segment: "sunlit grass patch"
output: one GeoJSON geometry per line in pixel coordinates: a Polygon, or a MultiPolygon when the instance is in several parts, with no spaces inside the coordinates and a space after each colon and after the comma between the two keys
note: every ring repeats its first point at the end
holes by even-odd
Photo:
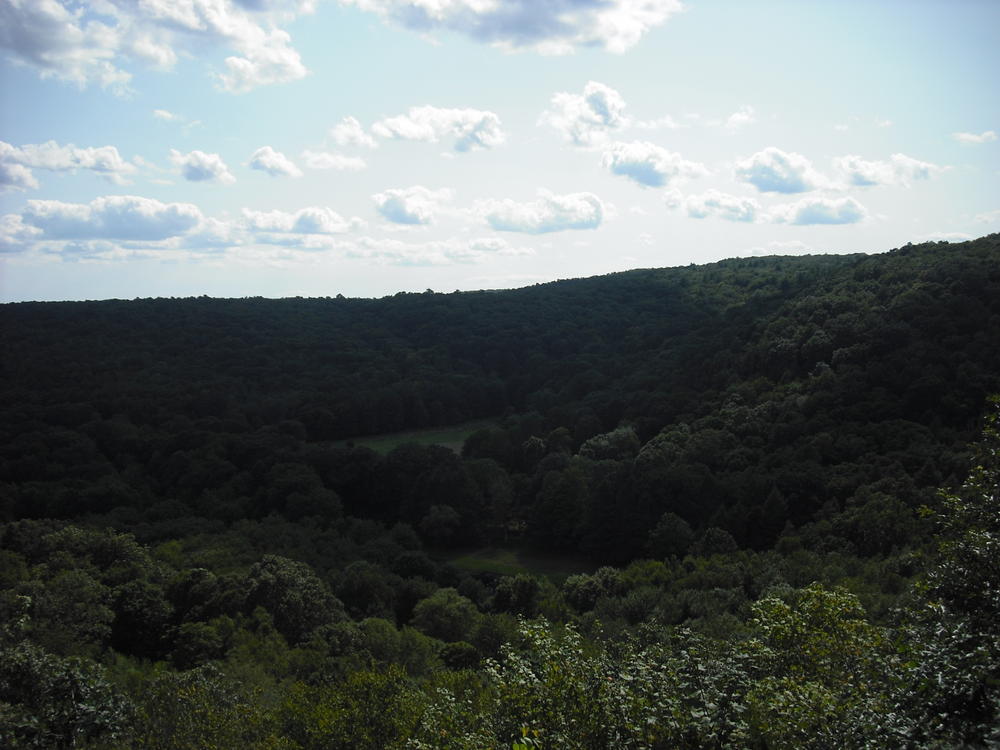
{"type": "Polygon", "coordinates": [[[344,441],[339,441],[339,444],[352,444],[369,448],[381,454],[386,454],[402,444],[411,443],[426,445],[440,445],[451,449],[457,453],[460,453],[466,439],[475,432],[490,426],[493,422],[486,420],[476,420],[455,425],[417,430],[413,430],[354,438],[344,441]]]}

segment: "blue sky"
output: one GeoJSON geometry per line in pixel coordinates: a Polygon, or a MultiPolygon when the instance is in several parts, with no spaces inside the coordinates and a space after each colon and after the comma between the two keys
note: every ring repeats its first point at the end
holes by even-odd
{"type": "Polygon", "coordinates": [[[872,0],[747,2],[698,0],[0,0],[0,301],[160,296],[378,296],[403,291],[503,288],[640,267],[676,266],[748,255],[883,251],[912,241],[965,239],[1000,230],[1000,53],[995,41],[1000,5],[992,0],[872,0]]]}

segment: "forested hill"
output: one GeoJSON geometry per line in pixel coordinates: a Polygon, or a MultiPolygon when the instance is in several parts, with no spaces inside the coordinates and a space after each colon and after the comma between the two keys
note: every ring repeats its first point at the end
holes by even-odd
{"type": "MultiPolygon", "coordinates": [[[[962,447],[973,436],[986,394],[1000,390],[1000,235],[964,243],[911,245],[882,254],[737,259],[704,266],[635,271],[501,292],[400,294],[382,299],[186,299],[14,304],[1,307],[2,343],[3,515],[8,518],[109,512],[118,507],[171,502],[177,512],[231,519],[277,512],[308,516],[262,486],[274,462],[301,464],[310,481],[338,494],[349,513],[418,525],[432,505],[452,507],[461,516],[461,537],[484,540],[514,522],[527,523],[529,537],[620,563],[640,553],[661,514],[674,511],[696,529],[717,525],[743,545],[768,546],[788,521],[799,526],[825,505],[836,508],[877,487],[912,505],[921,493],[963,474],[962,447]],[[503,473],[503,508],[493,508],[485,468],[426,450],[385,459],[342,448],[316,449],[332,439],[495,417],[498,426],[471,436],[464,453],[503,473]],[[574,454],[605,461],[597,470],[567,460],[574,454]]],[[[892,534],[870,544],[895,544],[892,534]]]]}
{"type": "Polygon", "coordinates": [[[646,440],[671,421],[703,413],[727,389],[743,393],[810,378],[831,367],[848,394],[886,392],[878,405],[859,402],[855,417],[903,416],[963,427],[979,411],[996,339],[998,240],[996,234],[970,243],[908,246],[884,254],[737,259],[703,266],[635,271],[498,292],[400,294],[382,299],[186,299],[12,304],[0,307],[5,403],[29,407],[25,415],[58,424],[123,414],[135,424],[158,424],[180,415],[194,420],[215,417],[253,428],[283,420],[301,421],[310,440],[326,440],[533,411],[582,438],[627,421],[646,440]]]}
{"type": "Polygon", "coordinates": [[[985,747],[1000,740],[1000,624],[998,514],[1000,394],[1000,234],[969,242],[910,245],[883,254],[760,258],[564,281],[514,291],[401,294],[383,299],[172,299],[3,305],[0,309],[0,742],[4,747],[145,748],[420,748],[985,747]],[[381,454],[361,444],[362,435],[480,420],[460,451],[404,442],[381,454]]]}

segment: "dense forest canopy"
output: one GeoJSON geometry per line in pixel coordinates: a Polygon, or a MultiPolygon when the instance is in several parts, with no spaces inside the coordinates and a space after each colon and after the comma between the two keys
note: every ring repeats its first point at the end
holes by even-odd
{"type": "Polygon", "coordinates": [[[32,747],[673,747],[986,746],[998,713],[996,626],[983,612],[999,612],[996,590],[996,416],[988,395],[1000,392],[1000,234],[969,242],[909,245],[884,254],[753,258],[557,282],[512,291],[400,294],[382,299],[146,299],[0,306],[0,621],[0,738],[6,745],[32,747]],[[479,547],[556,550],[582,564],[576,575],[484,574],[451,562],[479,547]],[[361,436],[465,422],[483,420],[458,453],[442,446],[407,444],[382,454],[355,443],[361,436]]]}

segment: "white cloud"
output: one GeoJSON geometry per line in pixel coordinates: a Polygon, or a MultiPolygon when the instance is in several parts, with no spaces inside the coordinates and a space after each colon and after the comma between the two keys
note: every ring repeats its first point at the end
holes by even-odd
{"type": "Polygon", "coordinates": [[[264,171],[273,177],[279,176],[298,177],[302,176],[301,170],[282,153],[274,150],[271,146],[263,146],[255,151],[250,159],[249,166],[253,169],[264,171]]]}
{"type": "Polygon", "coordinates": [[[543,54],[566,54],[578,47],[600,47],[619,54],[633,46],[651,29],[662,24],[672,15],[684,9],[680,0],[514,0],[341,0],[344,4],[355,5],[364,10],[373,12],[390,21],[419,32],[454,31],[508,50],[533,49],[543,54]]]}
{"type": "Polygon", "coordinates": [[[251,0],[145,0],[136,3],[118,0],[84,3],[67,0],[4,0],[0,5],[0,47],[14,62],[34,68],[43,77],[55,77],[83,85],[96,84],[124,93],[133,74],[125,67],[137,63],[161,70],[172,68],[182,53],[201,54],[217,46],[235,53],[225,60],[226,72],[215,74],[224,88],[239,93],[259,85],[284,82],[303,77],[307,72],[288,35],[279,25],[313,9],[314,2],[270,3],[251,0]]]}
{"type": "Polygon", "coordinates": [[[776,223],[786,223],[798,225],[835,224],[851,224],[863,221],[868,215],[866,208],[852,197],[834,198],[806,198],[793,203],[775,206],[771,211],[772,220],[776,223]]]}
{"type": "Polygon", "coordinates": [[[0,217],[0,254],[11,254],[23,252],[29,249],[42,232],[39,228],[25,224],[19,214],[7,214],[0,217]]]}
{"type": "Polygon", "coordinates": [[[808,159],[798,153],[787,153],[775,147],[768,147],[744,160],[736,162],[735,175],[737,180],[753,184],[760,192],[795,193],[810,191],[826,185],[828,181],[814,169],[808,159]]]}
{"type": "Polygon", "coordinates": [[[199,225],[204,217],[195,205],[184,203],[163,203],[154,199],[127,195],[99,197],[88,204],[77,204],[51,200],[30,200],[20,216],[23,222],[40,230],[39,239],[103,239],[157,241],[182,235],[199,225]]]}
{"type": "Polygon", "coordinates": [[[54,141],[49,141],[42,144],[27,144],[19,147],[0,141],[0,187],[22,189],[37,188],[38,184],[30,169],[42,169],[58,172],[72,172],[78,169],[92,171],[117,184],[125,184],[127,177],[136,171],[136,167],[122,158],[115,146],[81,148],[71,144],[61,145],[54,141]]]}
{"type": "Polygon", "coordinates": [[[183,237],[183,244],[185,249],[200,251],[216,251],[247,244],[250,240],[244,228],[238,222],[205,217],[196,229],[183,237]]]}
{"type": "Polygon", "coordinates": [[[27,166],[55,171],[70,171],[78,168],[85,169],[108,175],[121,175],[130,174],[135,171],[135,167],[124,160],[114,146],[79,148],[72,144],[60,145],[53,140],[39,145],[29,144],[20,147],[20,161],[27,166]]]}
{"type": "Polygon", "coordinates": [[[481,262],[491,257],[527,255],[534,254],[534,249],[512,245],[502,238],[490,237],[469,240],[454,238],[416,243],[393,239],[364,237],[347,250],[348,257],[368,259],[393,265],[415,266],[481,262]]]}
{"type": "Polygon", "coordinates": [[[652,187],[662,187],[675,178],[704,176],[710,173],[704,165],[683,159],[680,155],[648,142],[635,141],[630,143],[614,142],[603,152],[602,165],[614,174],[626,177],[643,186],[652,187]]]}
{"type": "Polygon", "coordinates": [[[447,189],[433,190],[420,186],[414,186],[409,188],[399,189],[390,189],[372,196],[378,213],[391,222],[410,225],[427,225],[434,221],[435,214],[443,204],[451,201],[453,197],[452,191],[447,189]]]}
{"type": "Polygon", "coordinates": [[[929,179],[943,172],[947,168],[918,160],[901,153],[892,154],[889,161],[867,161],[856,155],[848,155],[834,159],[835,167],[850,185],[863,187],[881,185],[901,185],[907,187],[915,180],[929,179]]]}
{"type": "Polygon", "coordinates": [[[891,161],[896,173],[897,180],[907,187],[911,181],[929,179],[943,172],[948,168],[921,161],[901,153],[897,153],[890,156],[891,161]]]}
{"type": "Polygon", "coordinates": [[[372,125],[372,132],[380,137],[397,139],[436,142],[445,137],[455,137],[454,150],[460,152],[478,149],[488,149],[502,144],[506,137],[499,118],[494,112],[471,109],[456,109],[438,108],[430,105],[410,108],[406,114],[384,119],[372,125]]]}
{"type": "Polygon", "coordinates": [[[667,129],[670,130],[680,129],[686,126],[677,122],[671,115],[666,115],[652,120],[636,121],[632,124],[638,129],[651,130],[667,129]]]}
{"type": "Polygon", "coordinates": [[[690,218],[714,217],[733,222],[791,224],[802,225],[859,223],[869,216],[867,210],[856,200],[848,197],[832,199],[816,197],[803,199],[793,203],[779,204],[766,212],[755,199],[727,194],[711,188],[700,195],[685,196],[675,189],[664,192],[664,204],[671,209],[683,209],[690,218]]]}
{"type": "Polygon", "coordinates": [[[302,153],[302,158],[307,168],[312,169],[329,169],[343,171],[358,171],[366,168],[367,164],[363,158],[328,152],[316,152],[307,150],[302,153]]]}
{"type": "Polygon", "coordinates": [[[332,209],[324,207],[307,207],[292,213],[277,210],[267,211],[256,211],[244,209],[242,213],[246,227],[252,232],[261,233],[326,234],[341,234],[357,230],[364,226],[364,221],[356,217],[347,220],[332,209]]]}
{"type": "MultiPolygon", "coordinates": [[[[711,216],[729,221],[750,223],[762,218],[761,206],[754,199],[726,194],[712,188],[699,195],[689,195],[680,202],[689,217],[696,218],[705,218],[711,216]]],[[[677,205],[678,202],[674,196],[667,196],[667,205],[677,205]]]]}
{"type": "Polygon", "coordinates": [[[755,112],[752,106],[744,105],[740,109],[729,116],[723,124],[723,128],[731,133],[735,133],[741,128],[756,122],[755,112]]]}
{"type": "Polygon", "coordinates": [[[201,121],[197,120],[191,120],[181,115],[162,109],[154,109],[152,113],[154,118],[165,123],[171,123],[182,128],[184,133],[188,133],[193,129],[201,125],[201,121]]]}
{"type": "Polygon", "coordinates": [[[997,140],[997,133],[991,129],[978,134],[963,132],[956,132],[952,134],[955,139],[961,143],[974,144],[980,144],[997,140]]]}
{"type": "Polygon", "coordinates": [[[848,155],[834,159],[834,165],[837,171],[842,174],[849,184],[855,186],[873,186],[883,184],[892,184],[895,179],[895,171],[892,164],[882,161],[867,161],[856,155],[848,155]]]}
{"type": "Polygon", "coordinates": [[[5,142],[0,141],[0,191],[36,189],[40,186],[29,168],[19,161],[20,150],[5,142]]]}
{"type": "Polygon", "coordinates": [[[604,203],[593,193],[580,193],[557,195],[545,190],[539,190],[539,199],[530,202],[519,203],[509,199],[481,201],[476,208],[494,230],[537,234],[574,229],[595,229],[600,226],[607,211],[604,203]]]}
{"type": "Polygon", "coordinates": [[[182,176],[188,181],[210,181],[225,184],[231,184],[236,181],[219,154],[210,154],[197,150],[184,154],[172,149],[170,158],[173,163],[180,168],[182,176]]]}
{"type": "Polygon", "coordinates": [[[540,122],[549,125],[561,133],[565,139],[577,146],[592,146],[605,142],[609,133],[626,127],[630,122],[624,113],[625,101],[617,91],[599,82],[590,81],[585,85],[582,95],[565,92],[556,93],[552,98],[549,108],[541,115],[540,122]]]}
{"type": "Polygon", "coordinates": [[[251,38],[236,45],[245,56],[232,56],[226,58],[225,63],[228,73],[218,75],[223,88],[234,93],[244,93],[263,85],[290,82],[304,77],[308,72],[303,64],[297,51],[290,46],[290,34],[280,29],[275,29],[265,32],[259,27],[253,27],[251,38]]]}
{"type": "Polygon", "coordinates": [[[122,91],[131,78],[130,74],[116,67],[113,60],[121,43],[119,29],[114,25],[110,25],[81,9],[71,9],[58,0],[6,0],[0,4],[0,48],[15,62],[35,68],[42,77],[56,77],[82,85],[93,82],[122,91]]]}
{"type": "Polygon", "coordinates": [[[333,237],[363,229],[367,224],[358,217],[346,218],[327,207],[307,207],[294,212],[243,210],[240,218],[235,220],[206,217],[194,205],[178,203],[165,204],[155,200],[133,196],[107,196],[85,204],[30,200],[21,213],[0,217],[0,252],[22,252],[35,248],[77,258],[121,259],[145,253],[169,252],[173,258],[178,251],[216,252],[229,248],[242,248],[244,253],[263,247],[310,251],[331,249],[343,241],[333,237]]]}
{"type": "Polygon", "coordinates": [[[1000,209],[996,209],[991,211],[980,213],[975,216],[975,221],[982,223],[987,223],[1000,222],[1000,209]]]}
{"type": "Polygon", "coordinates": [[[331,138],[338,146],[363,146],[369,148],[374,148],[378,145],[375,140],[362,126],[356,118],[348,116],[342,119],[340,123],[332,127],[329,132],[331,138]]]}

